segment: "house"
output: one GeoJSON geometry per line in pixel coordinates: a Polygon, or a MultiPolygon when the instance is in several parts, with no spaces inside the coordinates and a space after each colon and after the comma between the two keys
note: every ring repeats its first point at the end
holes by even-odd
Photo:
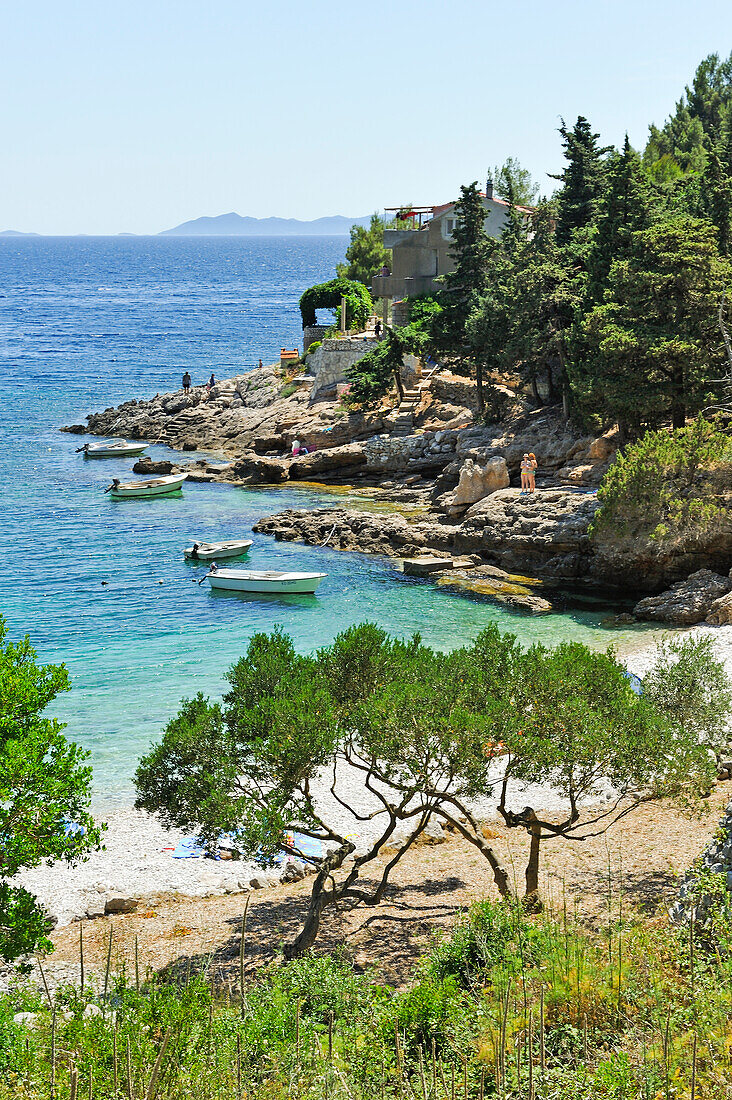
{"type": "MultiPolygon", "coordinates": [[[[384,246],[392,250],[392,272],[375,276],[372,281],[372,293],[374,298],[397,300],[436,292],[440,287],[437,278],[454,270],[454,262],[451,255],[452,240],[456,222],[455,202],[431,207],[390,208],[405,227],[384,230],[384,246]]],[[[508,219],[509,202],[494,196],[492,181],[488,179],[485,193],[481,193],[486,213],[485,230],[490,236],[499,237],[508,219]]],[[[528,219],[533,211],[529,207],[517,206],[517,210],[528,219]]]]}

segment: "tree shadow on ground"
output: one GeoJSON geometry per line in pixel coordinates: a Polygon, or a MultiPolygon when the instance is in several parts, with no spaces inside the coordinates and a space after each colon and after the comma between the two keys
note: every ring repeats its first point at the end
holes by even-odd
{"type": "MultiPolygon", "coordinates": [[[[599,897],[610,897],[610,903],[614,911],[617,911],[621,902],[629,908],[635,909],[647,915],[653,915],[661,905],[670,901],[677,885],[676,877],[673,872],[656,869],[642,872],[625,871],[614,874],[609,883],[607,870],[594,870],[588,868],[574,874],[571,880],[566,880],[566,888],[571,891],[574,886],[584,894],[593,893],[599,897]]],[[[557,881],[558,876],[551,876],[557,881]]]]}
{"type": "MultiPolygon", "coordinates": [[[[378,906],[350,905],[329,908],[324,912],[314,954],[326,954],[345,949],[358,969],[365,970],[377,964],[382,979],[398,984],[405,981],[437,928],[450,925],[459,906],[454,902],[433,900],[464,887],[465,883],[454,875],[446,879],[429,879],[405,886],[390,885],[378,906]]],[[[245,979],[255,978],[258,972],[281,957],[284,946],[294,939],[303,926],[310,900],[308,889],[298,894],[280,898],[251,898],[247,917],[244,950],[245,979]]],[[[241,917],[227,920],[232,933],[209,954],[199,953],[182,956],[167,965],[160,973],[163,980],[184,985],[193,975],[204,975],[221,990],[238,988],[240,975],[241,917]]],[[[376,888],[376,881],[364,880],[360,885],[367,890],[376,888]]]]}

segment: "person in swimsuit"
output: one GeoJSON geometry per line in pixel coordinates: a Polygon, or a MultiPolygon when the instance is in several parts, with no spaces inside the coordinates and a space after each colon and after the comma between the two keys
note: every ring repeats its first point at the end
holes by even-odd
{"type": "Polygon", "coordinates": [[[529,453],[528,457],[530,462],[530,467],[528,475],[529,489],[530,494],[536,492],[535,477],[535,472],[539,466],[534,453],[529,453]]]}
{"type": "Polygon", "coordinates": [[[521,492],[524,493],[529,491],[529,479],[532,467],[530,457],[528,453],[524,453],[520,466],[521,480],[521,492]]]}

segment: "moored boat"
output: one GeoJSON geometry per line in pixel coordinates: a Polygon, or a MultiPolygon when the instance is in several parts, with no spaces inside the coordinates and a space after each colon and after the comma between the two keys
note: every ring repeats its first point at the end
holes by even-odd
{"type": "Polygon", "coordinates": [[[83,453],[86,458],[136,457],[144,453],[147,447],[147,443],[133,443],[122,440],[92,444],[87,443],[81,448],[77,449],[77,453],[83,453]]]}
{"type": "Polygon", "coordinates": [[[114,499],[141,498],[148,498],[173,494],[181,491],[183,482],[186,478],[187,474],[175,474],[146,480],[122,483],[116,477],[105,491],[110,493],[114,499]]]}
{"type": "Polygon", "coordinates": [[[214,564],[206,578],[213,589],[239,592],[281,594],[313,594],[327,575],[323,573],[314,573],[275,571],[255,571],[232,569],[217,569],[214,564]]]}
{"type": "Polygon", "coordinates": [[[195,560],[207,561],[219,559],[229,559],[243,556],[253,544],[253,540],[231,540],[211,543],[205,542],[194,542],[192,546],[184,549],[184,557],[189,560],[195,560]]]}

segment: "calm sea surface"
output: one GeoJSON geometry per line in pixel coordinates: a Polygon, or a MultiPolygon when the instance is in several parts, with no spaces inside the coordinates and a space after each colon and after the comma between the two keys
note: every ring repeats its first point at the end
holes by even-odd
{"type": "Polygon", "coordinates": [[[449,596],[426,583],[403,578],[387,560],[279,543],[258,535],[248,557],[253,566],[328,571],[317,597],[261,598],[218,595],[196,584],[203,567],[183,563],[182,547],[193,538],[246,537],[257,517],[291,506],[316,506],[333,498],[302,490],[263,491],[189,484],[180,499],[114,502],[101,489],[129,470],[129,461],[85,461],[75,453],[79,438],[58,432],[58,427],[128,398],[176,389],[186,367],[197,383],[212,373],[224,377],[278,357],[280,346],[298,346],[301,336],[297,302],[303,288],[330,277],[346,246],[343,238],[198,239],[150,238],[0,239],[0,605],[12,638],[28,632],[43,661],[66,662],[74,686],[55,708],[71,735],[91,750],[98,804],[129,803],[135,761],[174,713],[180,697],[198,692],[219,694],[227,668],[242,654],[252,633],[282,624],[303,651],[327,642],[349,623],[370,619],[403,636],[419,629],[428,642],[445,649],[466,642],[492,620],[527,641],[577,638],[598,646],[644,636],[602,628],[600,611],[576,610],[537,619],[511,615],[492,605],[449,596]]]}

